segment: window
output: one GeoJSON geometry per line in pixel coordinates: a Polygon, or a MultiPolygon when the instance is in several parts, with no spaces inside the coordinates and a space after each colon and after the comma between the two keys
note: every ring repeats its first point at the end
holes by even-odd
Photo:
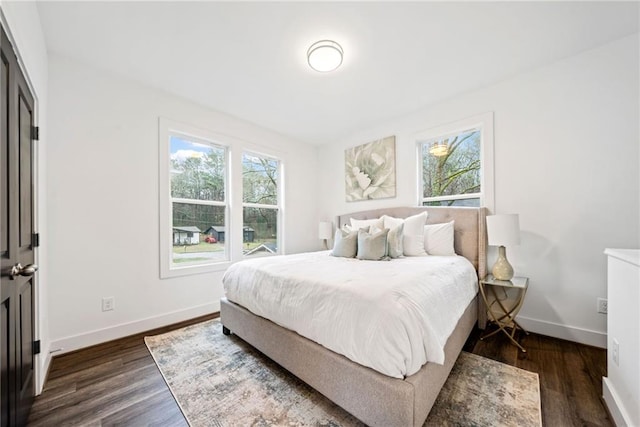
{"type": "Polygon", "coordinates": [[[283,166],[281,160],[273,156],[252,151],[253,147],[247,142],[228,136],[218,134],[161,118],[159,123],[160,155],[160,268],[161,278],[224,270],[234,261],[247,257],[256,257],[282,253],[282,186],[283,166]]]}
{"type": "Polygon", "coordinates": [[[227,209],[225,185],[226,179],[226,149],[209,142],[172,133],[170,137],[170,169],[171,191],[173,246],[171,256],[172,267],[216,262],[228,260],[224,238],[221,243],[215,236],[215,231],[225,230],[227,209]]]}
{"type": "Polygon", "coordinates": [[[280,198],[279,194],[280,168],[280,160],[255,154],[244,152],[242,159],[243,191],[243,255],[251,257],[270,255],[279,252],[279,238],[280,198]]]}
{"type": "Polygon", "coordinates": [[[216,142],[203,131],[187,129],[183,126],[173,126],[167,121],[161,121],[161,130],[161,206],[161,277],[168,277],[190,273],[209,271],[217,264],[229,262],[230,258],[225,232],[228,227],[228,148],[216,142]]]}
{"type": "Polygon", "coordinates": [[[468,129],[453,135],[445,136],[427,141],[422,143],[422,158],[423,206],[450,205],[480,206],[481,185],[480,176],[480,131],[476,129],[468,129]]]}
{"type": "Polygon", "coordinates": [[[425,206],[485,206],[493,208],[493,144],[492,113],[487,114],[430,130],[417,136],[419,159],[420,192],[419,204],[425,206]]]}

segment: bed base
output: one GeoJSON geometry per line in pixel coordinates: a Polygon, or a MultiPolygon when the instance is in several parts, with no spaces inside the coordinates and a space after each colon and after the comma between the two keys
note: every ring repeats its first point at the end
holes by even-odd
{"type": "MultiPolygon", "coordinates": [[[[416,374],[404,379],[392,378],[358,364],[264,318],[257,316],[240,306],[222,298],[221,303],[221,317],[224,333],[231,331],[322,394],[370,426],[403,427],[423,425],[465,342],[477,321],[479,327],[483,330],[486,322],[486,310],[477,295],[468,306],[445,345],[445,364],[426,363],[416,374]]],[[[400,207],[371,210],[341,215],[336,218],[336,226],[340,227],[349,222],[350,218],[363,219],[379,218],[383,214],[404,218],[424,211],[428,212],[427,223],[440,223],[454,220],[454,246],[456,253],[465,257],[474,265],[480,279],[487,275],[486,256],[487,239],[485,231],[485,219],[487,212],[485,208],[458,207],[400,207]]]]}
{"type": "Polygon", "coordinates": [[[225,334],[231,331],[332,401],[346,410],[369,426],[402,427],[423,425],[465,342],[477,321],[477,296],[468,306],[445,345],[445,364],[426,363],[417,373],[403,379],[392,378],[358,364],[318,344],[249,311],[225,298],[221,298],[221,318],[224,323],[223,330],[225,334]]]}

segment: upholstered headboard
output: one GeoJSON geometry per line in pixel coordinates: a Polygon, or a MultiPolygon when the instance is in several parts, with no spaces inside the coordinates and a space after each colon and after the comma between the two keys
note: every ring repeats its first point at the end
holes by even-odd
{"type": "Polygon", "coordinates": [[[486,208],[464,207],[397,207],[357,212],[337,216],[337,226],[341,227],[345,224],[349,224],[350,218],[359,219],[373,219],[378,218],[384,214],[398,218],[405,218],[424,211],[428,211],[427,224],[448,222],[454,219],[454,248],[456,253],[468,259],[477,270],[479,278],[483,278],[487,272],[486,260],[487,240],[485,228],[486,208]]]}

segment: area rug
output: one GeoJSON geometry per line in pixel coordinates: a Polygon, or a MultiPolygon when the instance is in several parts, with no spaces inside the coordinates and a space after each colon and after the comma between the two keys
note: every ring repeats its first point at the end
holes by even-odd
{"type": "MultiPolygon", "coordinates": [[[[364,425],[355,418],[234,335],[226,336],[222,334],[220,321],[215,319],[161,335],[144,338],[146,344],[187,420],[192,427],[257,426],[308,426],[347,427],[364,425]]],[[[475,355],[463,352],[458,359],[424,426],[541,426],[539,375],[475,355]]]]}

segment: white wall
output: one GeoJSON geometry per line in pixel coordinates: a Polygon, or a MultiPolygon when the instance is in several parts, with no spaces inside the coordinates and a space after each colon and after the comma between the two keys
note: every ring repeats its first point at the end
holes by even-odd
{"type": "Polygon", "coordinates": [[[222,272],[193,275],[163,280],[159,279],[159,164],[158,117],[163,117],[217,133],[231,136],[279,155],[285,167],[285,246],[288,253],[318,249],[316,187],[317,152],[315,147],[294,141],[241,120],[212,111],[187,101],[53,54],[50,58],[50,137],[48,177],[49,182],[50,258],[50,327],[53,351],[59,348],[65,351],[218,310],[223,291],[221,283],[222,272]],[[115,297],[115,311],[101,312],[101,299],[106,296],[115,297]]]}
{"type": "Polygon", "coordinates": [[[608,332],[607,375],[603,379],[603,397],[616,426],[640,426],[640,356],[640,313],[638,309],[640,305],[640,250],[621,250],[609,248],[605,251],[608,258],[607,270],[608,290],[608,306],[610,310],[608,317],[608,332]]]}
{"type": "Polygon", "coordinates": [[[47,191],[46,175],[48,134],[47,116],[48,74],[47,52],[38,12],[35,2],[12,2],[0,1],[0,7],[3,23],[18,52],[18,60],[22,65],[36,101],[36,110],[35,115],[36,123],[40,128],[40,141],[36,143],[35,155],[37,164],[35,173],[37,221],[36,229],[41,235],[41,247],[36,250],[36,261],[40,269],[36,276],[35,302],[37,315],[35,329],[35,337],[41,341],[41,353],[36,358],[36,389],[38,393],[41,391],[50,360],[49,352],[48,309],[47,301],[48,281],[48,258],[47,205],[46,201],[47,191]]]}
{"type": "Polygon", "coordinates": [[[519,318],[524,326],[544,334],[604,347],[606,343],[606,315],[596,313],[596,297],[606,297],[606,261],[602,251],[607,247],[640,247],[639,104],[639,42],[635,35],[526,73],[492,86],[456,97],[446,102],[360,132],[345,140],[321,148],[319,154],[320,180],[322,187],[319,206],[321,219],[331,219],[338,214],[368,209],[417,203],[417,177],[414,133],[488,111],[494,111],[495,157],[495,213],[520,213],[522,244],[508,252],[517,274],[530,277],[529,292],[519,318]],[[342,166],[345,148],[377,139],[396,134],[397,178],[397,198],[353,203],[345,203],[342,166]]]}

